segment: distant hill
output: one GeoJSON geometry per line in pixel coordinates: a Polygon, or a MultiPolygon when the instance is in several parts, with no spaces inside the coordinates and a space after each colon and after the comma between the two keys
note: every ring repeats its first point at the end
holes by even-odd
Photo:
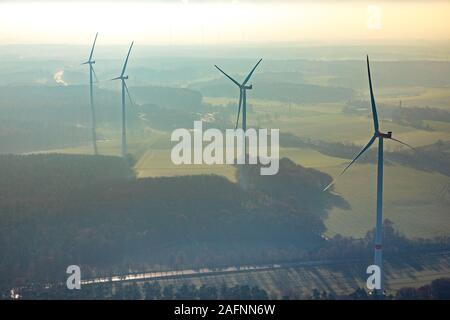
{"type": "MultiPolygon", "coordinates": [[[[401,86],[405,87],[418,86],[434,87],[437,86],[446,86],[450,85],[450,81],[448,75],[450,72],[450,63],[446,61],[429,61],[421,60],[419,61],[371,61],[371,67],[373,82],[375,87],[397,87],[401,86]]],[[[365,61],[336,61],[328,63],[328,73],[335,76],[329,82],[330,85],[343,86],[358,89],[362,89],[367,90],[368,82],[365,61]]]]}
{"type": "MultiPolygon", "coordinates": [[[[89,86],[62,86],[28,85],[26,86],[0,86],[0,116],[25,120],[38,120],[46,122],[65,122],[74,123],[79,122],[85,124],[90,122],[91,114],[89,100],[89,86]]],[[[188,110],[201,108],[202,97],[199,92],[187,89],[167,87],[141,87],[130,87],[130,92],[136,103],[141,104],[154,104],[164,108],[188,110]]],[[[97,111],[98,122],[119,122],[121,105],[120,92],[95,87],[95,103],[97,111]]],[[[129,107],[129,113],[133,114],[135,109],[129,107]]],[[[130,103],[127,97],[127,105],[130,103]]]]}
{"type": "MultiPolygon", "coordinates": [[[[90,124],[91,114],[89,102],[89,90],[88,86],[63,86],[27,85],[25,86],[0,86],[0,117],[20,120],[33,121],[38,121],[42,123],[65,123],[74,124],[79,123],[84,125],[90,124]]],[[[120,96],[118,92],[95,88],[95,99],[98,121],[115,122],[119,123],[120,115],[120,96]]]]}
{"type": "MultiPolygon", "coordinates": [[[[348,88],[324,86],[284,82],[266,81],[255,80],[253,83],[253,89],[247,94],[254,98],[300,103],[315,102],[335,102],[346,101],[352,98],[354,94],[353,90],[348,88]]],[[[204,83],[199,83],[191,86],[200,91],[204,96],[217,97],[225,97],[236,98],[239,89],[232,83],[227,83],[221,80],[217,80],[204,83]]]]}
{"type": "MultiPolygon", "coordinates": [[[[51,149],[90,143],[91,114],[88,86],[10,85],[12,86],[0,86],[0,153],[17,153],[51,149]]],[[[131,104],[127,97],[127,124],[130,129],[140,125],[139,132],[144,132],[141,128],[150,125],[157,129],[164,130],[172,130],[179,127],[191,127],[194,120],[199,120],[203,114],[201,93],[189,89],[166,87],[130,87],[130,91],[136,105],[131,104]]],[[[95,102],[97,126],[120,131],[121,121],[121,101],[119,92],[95,87],[95,102]]],[[[102,133],[98,130],[97,139],[103,139],[102,133]]]]}
{"type": "Polygon", "coordinates": [[[202,96],[200,92],[189,89],[181,88],[150,86],[132,86],[130,90],[136,102],[140,104],[154,104],[164,108],[173,109],[188,110],[199,109],[202,102],[202,96]]]}
{"type": "MultiPolygon", "coordinates": [[[[21,153],[54,149],[73,146],[90,143],[91,139],[91,131],[87,126],[83,126],[71,124],[45,123],[35,121],[17,120],[0,118],[0,153],[21,153]]],[[[97,134],[97,139],[102,139],[102,134],[97,134]]]]}

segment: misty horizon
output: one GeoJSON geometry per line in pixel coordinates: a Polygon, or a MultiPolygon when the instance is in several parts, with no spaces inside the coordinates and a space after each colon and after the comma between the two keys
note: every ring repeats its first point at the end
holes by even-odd
{"type": "Polygon", "coordinates": [[[143,44],[174,45],[192,45],[205,46],[219,44],[251,44],[276,42],[321,43],[354,43],[363,42],[431,40],[448,41],[449,37],[450,23],[447,18],[450,12],[450,2],[446,1],[322,1],[318,2],[290,1],[285,2],[267,1],[261,3],[225,1],[202,1],[198,2],[172,1],[165,2],[143,1],[132,2],[114,1],[91,2],[87,5],[79,1],[44,2],[36,1],[22,1],[16,2],[2,1],[0,5],[0,44],[29,43],[70,43],[74,44],[89,43],[87,39],[92,32],[101,32],[103,44],[116,44],[131,39],[143,44]]]}

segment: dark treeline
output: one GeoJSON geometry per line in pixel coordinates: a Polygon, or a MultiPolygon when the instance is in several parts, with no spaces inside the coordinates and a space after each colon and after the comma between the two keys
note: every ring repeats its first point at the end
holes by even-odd
{"type": "MultiPolygon", "coordinates": [[[[404,287],[397,290],[393,293],[391,293],[383,297],[383,299],[390,300],[450,300],[450,278],[440,278],[434,280],[429,284],[419,287],[404,287]]],[[[316,300],[376,300],[381,298],[372,295],[363,288],[358,288],[350,294],[344,295],[337,295],[332,292],[322,291],[315,289],[310,294],[302,298],[316,300]]]]}
{"type": "MultiPolygon", "coordinates": [[[[399,164],[421,170],[438,172],[445,175],[450,176],[450,157],[447,156],[450,149],[450,142],[439,141],[434,144],[418,147],[413,151],[398,144],[403,150],[393,151],[384,151],[386,164],[398,163],[399,164]]],[[[316,150],[325,155],[351,160],[359,153],[362,147],[354,144],[349,144],[337,142],[330,142],[319,140],[315,140],[307,138],[301,138],[291,134],[280,134],[280,143],[283,147],[310,148],[316,150]]],[[[376,163],[377,159],[377,148],[373,147],[357,161],[361,163],[376,163]]],[[[397,144],[395,141],[391,144],[397,144]]]]}
{"type": "Polygon", "coordinates": [[[415,148],[416,151],[409,151],[405,152],[399,151],[385,152],[387,160],[417,169],[427,171],[434,171],[445,175],[450,176],[450,158],[447,153],[450,149],[450,142],[440,140],[433,144],[415,148]]]}
{"type": "MultiPolygon", "coordinates": [[[[280,133],[280,145],[284,147],[293,148],[310,148],[315,150],[325,155],[347,159],[353,159],[363,147],[353,144],[337,142],[331,142],[320,140],[313,139],[309,138],[302,138],[289,133],[280,133]]],[[[368,150],[364,156],[358,161],[363,162],[376,162],[376,152],[373,150],[368,150]]]]}
{"type": "MultiPolygon", "coordinates": [[[[252,92],[252,97],[259,99],[275,100],[284,102],[301,103],[340,102],[352,99],[355,92],[351,89],[339,87],[321,86],[317,85],[293,83],[279,82],[266,82],[256,80],[252,92]]],[[[192,87],[200,91],[203,95],[213,97],[226,97],[235,98],[238,92],[231,82],[230,84],[221,79],[193,85],[192,87]]]]}
{"type": "Polygon", "coordinates": [[[323,232],[321,220],[327,216],[327,210],[334,206],[338,206],[344,208],[349,208],[349,204],[341,197],[328,193],[323,192],[323,188],[329,183],[330,179],[329,175],[318,170],[301,166],[286,158],[280,159],[280,170],[275,176],[263,176],[259,174],[260,167],[256,166],[239,166],[237,173],[241,185],[245,184],[245,188],[255,193],[260,193],[265,195],[269,195],[274,199],[281,201],[285,206],[287,210],[301,210],[306,214],[311,214],[311,221],[316,218],[317,232],[323,232]]]}
{"type": "MultiPolygon", "coordinates": [[[[407,261],[409,255],[413,254],[440,252],[450,250],[450,237],[439,237],[432,239],[417,238],[413,239],[408,238],[395,229],[393,223],[387,219],[383,221],[383,242],[387,244],[383,248],[383,254],[393,262],[400,257],[403,261],[407,261]]],[[[322,246],[318,251],[310,252],[309,256],[311,259],[324,260],[333,259],[340,260],[357,259],[362,258],[371,259],[373,256],[374,236],[375,232],[374,229],[367,232],[366,236],[361,239],[355,239],[351,237],[344,237],[338,234],[328,241],[326,246],[322,246]]]]}
{"type": "MultiPolygon", "coordinates": [[[[89,143],[91,136],[90,129],[85,126],[78,126],[74,124],[45,123],[32,121],[22,120],[0,119],[0,153],[18,153],[34,151],[45,150],[74,146],[89,143]]],[[[102,134],[97,134],[98,139],[102,139],[102,134]]]]}
{"type": "Polygon", "coordinates": [[[449,111],[437,108],[431,108],[427,106],[425,107],[394,107],[390,110],[391,114],[392,121],[399,124],[404,125],[408,125],[417,128],[430,131],[434,129],[430,124],[423,122],[427,120],[434,121],[446,122],[450,122],[450,113],[449,111]]]}
{"type": "MultiPolygon", "coordinates": [[[[98,299],[103,300],[212,300],[269,300],[268,293],[264,290],[257,286],[241,285],[229,286],[225,283],[218,285],[206,285],[196,286],[186,281],[182,285],[166,284],[162,287],[159,281],[156,281],[141,283],[113,283],[109,282],[105,283],[86,285],[82,286],[81,290],[68,290],[65,284],[48,287],[36,286],[22,289],[14,292],[20,299],[27,300],[53,300],[58,299],[69,300],[94,300],[98,299]]],[[[10,292],[0,292],[0,299],[12,299],[10,292]]]]}
{"type": "MultiPolygon", "coordinates": [[[[450,112],[446,110],[438,108],[434,108],[427,106],[423,107],[413,106],[403,107],[400,105],[396,106],[379,103],[377,105],[380,110],[384,118],[390,118],[392,121],[401,125],[413,127],[418,129],[430,131],[434,130],[431,124],[424,122],[427,121],[450,122],[450,112]]],[[[370,114],[370,102],[365,100],[349,100],[343,110],[344,113],[357,113],[359,114],[366,113],[370,114]]]]}
{"type": "Polygon", "coordinates": [[[450,278],[442,278],[434,280],[429,284],[425,285],[418,288],[410,287],[405,287],[398,290],[395,296],[395,299],[402,300],[450,300],[450,278]]]}

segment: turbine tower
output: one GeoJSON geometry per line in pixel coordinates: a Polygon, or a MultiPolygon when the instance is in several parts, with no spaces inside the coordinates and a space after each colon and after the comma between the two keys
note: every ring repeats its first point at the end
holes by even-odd
{"type": "MultiPolygon", "coordinates": [[[[379,130],[379,123],[375,100],[373,92],[372,84],[369,61],[369,57],[367,55],[367,66],[371,103],[374,128],[374,134],[367,144],[359,153],[344,169],[339,175],[338,177],[342,176],[358,158],[368,150],[378,138],[378,153],[377,176],[377,191],[376,224],[375,234],[374,253],[374,264],[380,268],[381,284],[381,288],[374,291],[375,295],[382,295],[384,291],[383,290],[382,247],[382,213],[383,191],[383,155],[384,150],[383,145],[385,139],[396,141],[414,150],[414,148],[403,142],[392,137],[392,132],[384,133],[379,130]]],[[[323,191],[327,190],[333,185],[336,180],[335,178],[323,191]]]]}
{"type": "MultiPolygon", "coordinates": [[[[253,86],[247,84],[251,77],[254,72],[260,63],[261,63],[262,59],[260,59],[247,76],[241,84],[238,82],[216,65],[215,66],[218,70],[231,80],[232,82],[238,86],[240,91],[237,117],[235,129],[237,129],[241,110],[242,107],[242,128],[245,134],[247,127],[247,114],[246,91],[251,90],[253,86]]],[[[245,157],[247,153],[247,145],[246,140],[244,135],[244,147],[243,145],[244,152],[245,157]]]]}
{"type": "Polygon", "coordinates": [[[81,64],[84,65],[88,64],[89,65],[89,69],[90,91],[90,102],[92,122],[92,139],[94,154],[97,155],[98,153],[97,145],[96,140],[96,117],[94,104],[93,89],[93,79],[94,75],[98,82],[98,80],[93,67],[93,64],[95,64],[95,60],[93,60],[93,55],[98,35],[98,33],[96,33],[95,37],[90,53],[88,60],[85,62],[81,64]]]}
{"type": "Polygon", "coordinates": [[[131,97],[128,88],[125,81],[126,80],[128,79],[128,75],[125,76],[126,69],[128,62],[129,57],[134,43],[134,41],[133,41],[130,46],[120,76],[113,79],[111,80],[121,80],[121,91],[122,97],[121,95],[122,107],[122,147],[121,154],[122,152],[122,157],[125,157],[127,153],[126,127],[126,118],[125,101],[125,97],[127,94],[131,102],[131,97]]]}

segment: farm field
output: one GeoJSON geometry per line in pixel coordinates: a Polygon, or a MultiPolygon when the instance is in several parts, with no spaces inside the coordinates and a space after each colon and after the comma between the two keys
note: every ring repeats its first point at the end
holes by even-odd
{"type": "MultiPolygon", "coordinates": [[[[384,217],[394,222],[394,226],[409,237],[431,237],[447,235],[450,227],[450,214],[448,210],[448,204],[450,200],[446,194],[443,198],[440,191],[445,187],[450,185],[450,177],[435,173],[430,173],[400,166],[385,166],[384,183],[384,217]]],[[[357,164],[335,183],[335,192],[345,198],[351,206],[351,210],[345,210],[338,208],[333,208],[325,222],[328,230],[327,234],[331,236],[338,233],[344,235],[358,237],[363,237],[367,231],[375,226],[376,198],[376,166],[371,164],[357,164]]],[[[335,176],[341,171],[343,166],[331,166],[327,168],[322,167],[321,170],[335,176]]]]}
{"type": "MultiPolygon", "coordinates": [[[[385,194],[384,201],[384,217],[394,222],[395,227],[409,237],[418,237],[431,238],[437,236],[449,236],[448,231],[450,227],[450,214],[447,207],[450,202],[449,195],[441,191],[450,185],[450,177],[437,173],[432,173],[396,165],[385,166],[384,185],[385,194]],[[411,194],[415,195],[411,200],[411,194]]],[[[346,174],[337,180],[334,187],[334,192],[346,199],[350,206],[349,210],[336,207],[330,210],[325,223],[328,230],[326,235],[331,236],[338,234],[360,238],[365,236],[366,232],[374,227],[375,223],[376,197],[376,166],[372,164],[356,164],[346,174]]],[[[315,168],[336,177],[349,161],[349,160],[324,155],[314,150],[293,148],[280,148],[280,156],[289,158],[302,166],[315,168]]]]}
{"type": "MultiPolygon", "coordinates": [[[[249,100],[254,112],[249,113],[248,119],[249,127],[279,128],[281,132],[288,132],[300,137],[333,142],[339,142],[359,144],[365,144],[371,138],[373,127],[369,112],[366,116],[345,114],[341,112],[345,104],[334,103],[320,104],[289,104],[275,101],[255,100],[249,100]]],[[[397,138],[417,146],[432,144],[439,140],[450,140],[450,127],[447,123],[434,121],[429,122],[434,131],[427,131],[397,124],[387,119],[380,119],[380,125],[383,131],[392,131],[397,138]]],[[[225,98],[205,98],[207,102],[221,105],[236,104],[236,100],[225,98]]],[[[386,148],[398,149],[402,147],[393,143],[386,148]]],[[[380,111],[382,115],[382,107],[380,111]]]]}
{"type": "MultiPolygon", "coordinates": [[[[204,174],[214,174],[224,176],[234,183],[236,180],[235,174],[236,170],[233,165],[174,165],[170,159],[170,149],[156,149],[152,150],[148,150],[138,161],[135,166],[136,173],[139,178],[150,177],[204,174]]],[[[306,167],[312,167],[317,168],[333,166],[346,163],[346,159],[337,158],[324,155],[312,149],[284,148],[280,148],[280,158],[286,157],[299,164],[306,167]]]]}
{"type": "Polygon", "coordinates": [[[236,181],[235,174],[235,167],[231,165],[174,165],[170,159],[171,149],[156,149],[154,150],[148,150],[138,161],[135,166],[136,173],[139,178],[151,177],[170,176],[196,175],[205,174],[213,174],[225,176],[225,177],[234,182],[236,181]]]}

